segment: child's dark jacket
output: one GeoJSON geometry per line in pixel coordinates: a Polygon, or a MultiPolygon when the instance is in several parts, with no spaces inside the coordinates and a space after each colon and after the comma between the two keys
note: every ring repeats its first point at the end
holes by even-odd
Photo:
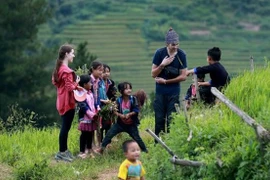
{"type": "Polygon", "coordinates": [[[211,82],[211,87],[215,87],[219,89],[220,89],[224,86],[229,83],[230,79],[230,78],[227,71],[226,70],[223,65],[218,62],[216,62],[216,63],[201,67],[197,67],[195,71],[196,74],[205,74],[209,73],[210,74],[211,82]]]}
{"type": "MultiPolygon", "coordinates": [[[[131,118],[133,122],[134,123],[130,125],[137,125],[140,124],[138,117],[139,112],[139,108],[137,98],[134,96],[129,96],[129,100],[131,105],[130,106],[130,112],[135,112],[136,114],[132,116],[131,117],[131,118]]],[[[123,114],[122,107],[122,100],[123,102],[122,96],[118,98],[117,99],[117,105],[118,111],[119,113],[123,114]]],[[[119,116],[117,119],[117,123],[121,125],[128,126],[129,126],[129,125],[125,124],[120,118],[119,116]]]]}

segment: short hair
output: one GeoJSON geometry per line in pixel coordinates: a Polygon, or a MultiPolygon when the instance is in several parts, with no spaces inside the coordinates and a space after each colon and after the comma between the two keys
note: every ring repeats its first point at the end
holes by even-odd
{"type": "Polygon", "coordinates": [[[214,48],[209,49],[207,55],[208,53],[208,57],[209,56],[215,61],[220,61],[221,56],[221,52],[220,48],[216,47],[212,47],[214,48]]]}
{"type": "Polygon", "coordinates": [[[130,82],[122,82],[118,84],[118,91],[123,95],[124,90],[127,89],[127,85],[129,85],[132,90],[132,86],[130,82]]]}
{"type": "Polygon", "coordinates": [[[122,145],[122,149],[124,153],[128,152],[128,145],[132,143],[137,142],[135,140],[132,139],[124,141],[122,145]]]}
{"type": "Polygon", "coordinates": [[[81,75],[80,78],[79,85],[82,87],[84,87],[84,84],[88,83],[90,80],[90,76],[88,75],[81,75]]]}

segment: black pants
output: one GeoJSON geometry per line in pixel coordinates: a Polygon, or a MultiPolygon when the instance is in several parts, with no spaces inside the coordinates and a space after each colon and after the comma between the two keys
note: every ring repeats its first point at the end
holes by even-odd
{"type": "Polygon", "coordinates": [[[179,95],[163,95],[157,94],[156,93],[154,102],[155,120],[155,133],[158,137],[160,132],[165,132],[166,127],[167,129],[168,134],[170,130],[171,118],[171,114],[176,111],[174,104],[179,104],[179,95]]]}
{"type": "Polygon", "coordinates": [[[85,152],[85,148],[90,149],[92,148],[92,140],[93,132],[87,131],[81,131],[80,140],[80,152],[84,153],[85,152]]]}
{"type": "Polygon", "coordinates": [[[102,142],[104,137],[104,133],[106,135],[111,127],[111,124],[102,123],[102,128],[99,130],[101,130],[100,139],[101,143],[102,142]]]}
{"type": "Polygon", "coordinates": [[[111,144],[111,139],[116,135],[122,132],[126,132],[127,133],[137,142],[140,147],[142,151],[147,152],[147,149],[144,143],[139,134],[139,131],[137,125],[121,125],[117,123],[113,125],[106,135],[103,141],[102,142],[102,148],[106,148],[106,147],[110,142],[111,144]]]}
{"type": "Polygon", "coordinates": [[[68,133],[71,127],[75,112],[75,109],[72,109],[68,111],[63,115],[61,116],[62,124],[59,136],[59,151],[61,152],[65,152],[68,148],[67,143],[68,137],[68,133]]]}

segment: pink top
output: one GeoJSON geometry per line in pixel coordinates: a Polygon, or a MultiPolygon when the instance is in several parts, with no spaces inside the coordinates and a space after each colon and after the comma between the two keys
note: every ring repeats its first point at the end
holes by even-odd
{"type": "Polygon", "coordinates": [[[95,114],[96,116],[96,109],[95,111],[94,100],[93,93],[90,91],[88,91],[86,97],[86,101],[90,108],[90,109],[87,110],[83,118],[85,119],[83,120],[92,120],[94,116],[95,114]]]}
{"type": "Polygon", "coordinates": [[[192,90],[191,88],[192,94],[191,92],[192,97],[196,97],[196,89],[195,85],[192,85],[192,90]]]}
{"type": "MultiPolygon", "coordinates": [[[[122,103],[121,107],[122,105],[122,113],[125,115],[129,113],[130,111],[131,104],[129,99],[126,103],[123,99],[122,103]]],[[[133,122],[131,118],[128,119],[123,122],[126,124],[132,124],[133,122]]]]}

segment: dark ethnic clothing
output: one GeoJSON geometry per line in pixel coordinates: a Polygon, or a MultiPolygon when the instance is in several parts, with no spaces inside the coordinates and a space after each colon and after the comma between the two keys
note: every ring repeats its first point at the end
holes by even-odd
{"type": "Polygon", "coordinates": [[[194,73],[197,74],[210,74],[211,82],[210,80],[211,87],[215,87],[220,90],[223,87],[230,82],[230,78],[227,71],[226,70],[223,65],[218,62],[216,62],[216,63],[201,67],[198,67],[194,69],[194,73]]]}

